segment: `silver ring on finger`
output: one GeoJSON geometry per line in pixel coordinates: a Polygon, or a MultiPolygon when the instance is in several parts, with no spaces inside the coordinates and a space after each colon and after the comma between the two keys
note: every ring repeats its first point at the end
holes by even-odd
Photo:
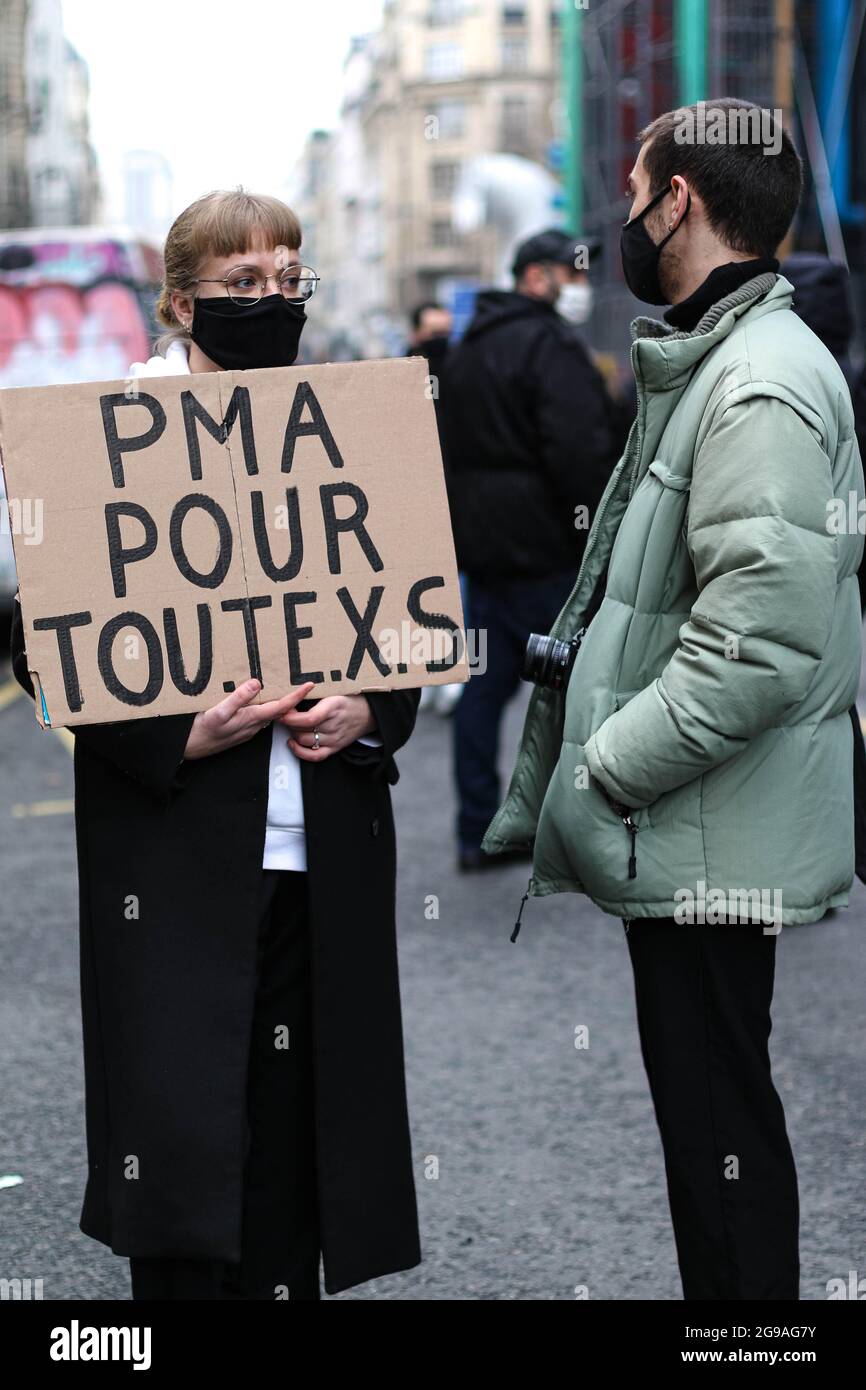
{"type": "Polygon", "coordinates": [[[317,752],[320,747],[320,737],[318,729],[314,729],[314,740],[313,747],[317,752]]]}

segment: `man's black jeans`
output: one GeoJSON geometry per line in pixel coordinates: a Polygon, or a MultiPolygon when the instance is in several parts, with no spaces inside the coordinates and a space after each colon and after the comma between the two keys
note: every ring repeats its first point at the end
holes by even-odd
{"type": "Polygon", "coordinates": [[[460,850],[471,853],[480,849],[481,840],[500,804],[500,781],[497,768],[500,726],[504,709],[518,687],[528,637],[532,631],[547,635],[573,588],[575,574],[571,572],[539,578],[482,581],[470,575],[467,580],[466,626],[482,636],[475,638],[478,655],[486,659],[486,670],[470,676],[456,708],[454,754],[459,804],[457,830],[460,850]]]}
{"type": "Polygon", "coordinates": [[[632,919],[625,929],[634,973],[640,1043],[663,1145],[669,1198],[684,1295],[686,1300],[795,1300],[799,1298],[798,1203],[797,1178],[782,1105],[772,1079],[768,1045],[777,937],[758,924],[687,924],[668,919],[632,919]]]}

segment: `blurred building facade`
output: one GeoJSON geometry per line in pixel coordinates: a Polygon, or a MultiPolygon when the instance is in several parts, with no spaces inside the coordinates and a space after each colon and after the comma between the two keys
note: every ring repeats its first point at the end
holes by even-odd
{"type": "Polygon", "coordinates": [[[369,356],[399,351],[405,341],[407,314],[418,301],[447,295],[456,284],[492,281],[500,251],[493,226],[460,232],[453,216],[454,193],[467,162],[477,156],[505,151],[546,166],[556,132],[556,100],[559,83],[561,0],[528,0],[524,3],[477,0],[385,0],[381,28],[354,41],[344,68],[344,99],[337,129],[309,136],[290,190],[305,231],[305,254],[324,277],[316,317],[337,353],[369,356]]]}
{"type": "Polygon", "coordinates": [[[28,225],[30,218],[30,187],[27,158],[30,118],[25,72],[25,57],[27,42],[28,0],[4,0],[0,10],[0,227],[28,225]]]}
{"type": "Polygon", "coordinates": [[[0,227],[79,226],[99,220],[100,194],[97,164],[89,133],[89,78],[86,64],[63,34],[61,0],[4,0],[0,12],[0,227]]]}
{"type": "Polygon", "coordinates": [[[124,221],[138,231],[159,240],[163,240],[172,222],[172,172],[168,159],[159,151],[144,149],[126,151],[122,163],[124,221]]]}
{"type": "Polygon", "coordinates": [[[384,0],[381,26],[353,43],[344,68],[344,100],[336,128],[309,136],[289,191],[305,230],[305,255],[324,277],[308,335],[320,356],[382,355],[402,350],[408,310],[428,297],[451,301],[464,286],[501,282],[503,232],[491,206],[479,225],[462,231],[457,187],[488,156],[517,155],[560,181],[560,194],[536,220],[602,238],[603,256],[593,269],[597,308],[585,331],[595,346],[627,360],[630,321],[640,309],[624,285],[619,256],[620,226],[630,212],[624,185],[635,156],[637,134],[656,114],[679,105],[732,94],[781,111],[805,163],[807,191],[786,247],[822,251],[849,264],[861,325],[866,330],[866,0],[526,0],[384,0]]]}

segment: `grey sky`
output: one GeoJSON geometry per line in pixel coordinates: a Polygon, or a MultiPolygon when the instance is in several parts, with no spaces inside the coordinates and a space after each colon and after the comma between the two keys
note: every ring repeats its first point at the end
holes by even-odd
{"type": "Polygon", "coordinates": [[[203,191],[242,183],[253,190],[285,194],[285,181],[311,128],[333,126],[339,111],[342,68],[351,35],[376,27],[382,0],[320,0],[316,3],[278,3],[268,0],[63,0],[65,32],[89,65],[91,82],[91,125],[105,186],[107,218],[115,221],[123,216],[120,162],[125,149],[157,149],[168,158],[174,175],[173,216],[203,191]]]}

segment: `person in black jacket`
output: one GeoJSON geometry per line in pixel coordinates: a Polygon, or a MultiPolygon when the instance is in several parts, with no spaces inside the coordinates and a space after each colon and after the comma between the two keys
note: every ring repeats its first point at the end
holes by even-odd
{"type": "Polygon", "coordinates": [[[415,306],[410,315],[410,335],[405,351],[405,356],[423,356],[429,365],[428,388],[432,397],[438,425],[439,419],[439,400],[440,382],[449,350],[449,339],[452,323],[452,315],[448,309],[434,301],[424,301],[415,306]]]}
{"type": "Polygon", "coordinates": [[[562,286],[588,280],[583,263],[593,249],[554,229],[530,238],[518,247],[513,263],[514,289],[482,291],[466,334],[448,356],[441,389],[439,419],[458,565],[468,581],[467,626],[478,639],[478,668],[466,686],[455,714],[455,764],[458,793],[458,866],[464,870],[497,866],[507,857],[483,855],[480,843],[500,801],[497,755],[501,716],[518,685],[526,642],[531,631],[547,633],[573,586],[594,513],[622,444],[618,413],[576,329],[556,310],[562,286]]]}
{"type": "MultiPolygon", "coordinates": [[[[259,704],[260,682],[250,679],[207,711],[73,727],[88,1177],[80,1220],[81,1231],[129,1258],[133,1299],[318,1300],[320,1256],[329,1294],[419,1263],[420,1247],[405,1086],[395,918],[396,847],[389,788],[398,778],[394,754],[413,731],[418,690],[312,699],[309,683],[259,704]],[[284,770],[299,794],[280,818],[271,813],[286,804],[284,770]]],[[[161,359],[163,372],[216,370],[230,356],[235,367],[288,365],[296,350],[302,306],[287,302],[297,294],[300,226],[284,203],[238,192],[209,194],[179,216],[166,242],[166,281],[157,310],[173,337],[161,359]]],[[[16,602],[12,638],[13,669],[19,682],[33,696],[26,646],[26,616],[16,602]]]]}
{"type": "MultiPolygon", "coordinates": [[[[435,301],[429,300],[421,302],[414,307],[410,315],[410,335],[406,350],[406,356],[423,355],[429,363],[431,374],[435,376],[441,371],[448,351],[452,320],[450,311],[435,301]]],[[[439,400],[437,392],[433,401],[439,400]]]]}
{"type": "MultiPolygon", "coordinates": [[[[862,461],[866,464],[866,367],[857,368],[852,360],[850,348],[855,326],[848,269],[845,265],[818,253],[798,252],[790,255],[781,265],[781,272],[794,286],[793,309],[824,344],[836,359],[849,385],[855,417],[855,432],[862,461]]],[[[855,863],[857,876],[866,883],[866,746],[856,702],[850,709],[854,740],[855,863]]],[[[866,612],[866,555],[858,571],[861,613],[866,612]]]]}
{"type": "MultiPolygon", "coordinates": [[[[793,309],[832,353],[846,378],[851,394],[855,417],[855,430],[861,457],[866,464],[866,367],[854,363],[850,352],[855,323],[850,288],[850,274],[845,265],[818,253],[798,252],[789,256],[781,265],[781,272],[794,286],[793,309]]],[[[866,611],[866,556],[857,575],[861,599],[861,612],[866,611]]]]}

